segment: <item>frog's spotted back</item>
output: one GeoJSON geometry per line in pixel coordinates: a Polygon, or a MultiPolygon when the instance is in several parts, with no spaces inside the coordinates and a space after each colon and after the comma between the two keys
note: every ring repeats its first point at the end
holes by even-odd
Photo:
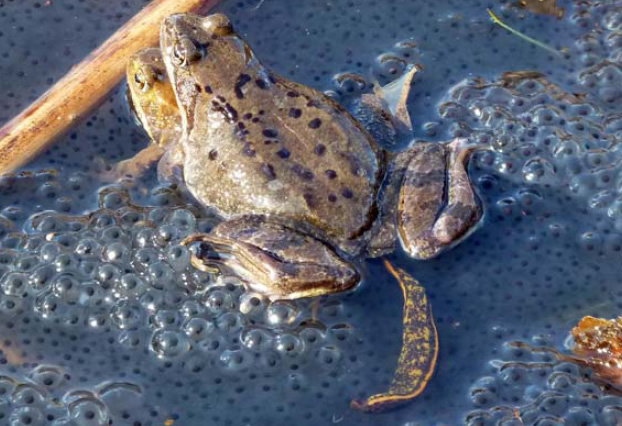
{"type": "Polygon", "coordinates": [[[212,17],[203,19],[193,15],[177,15],[167,20],[163,28],[161,41],[164,58],[182,112],[184,127],[184,175],[186,184],[199,201],[216,209],[226,218],[250,212],[273,215],[297,222],[310,224],[325,232],[337,243],[356,237],[369,228],[375,217],[375,202],[381,169],[380,161],[370,136],[343,108],[318,91],[272,75],[254,56],[248,45],[234,33],[212,34],[212,17]]]}

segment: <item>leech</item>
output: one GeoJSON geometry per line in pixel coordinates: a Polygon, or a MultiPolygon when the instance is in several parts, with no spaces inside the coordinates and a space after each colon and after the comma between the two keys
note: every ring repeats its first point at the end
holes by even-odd
{"type": "Polygon", "coordinates": [[[402,269],[396,269],[385,259],[384,264],[388,271],[396,278],[402,290],[404,300],[403,311],[403,327],[402,348],[396,369],[388,391],[371,396],[364,400],[351,400],[351,407],[366,412],[381,412],[412,400],[423,392],[434,371],[438,353],[438,337],[430,306],[427,301],[425,290],[418,282],[402,269]]]}

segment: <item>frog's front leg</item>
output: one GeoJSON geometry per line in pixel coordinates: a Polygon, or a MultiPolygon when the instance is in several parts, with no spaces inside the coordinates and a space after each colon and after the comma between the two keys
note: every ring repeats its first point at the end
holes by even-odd
{"type": "Polygon", "coordinates": [[[419,259],[427,259],[432,258],[466,238],[479,222],[482,216],[482,209],[478,198],[469,180],[466,167],[468,159],[473,151],[482,148],[478,145],[468,145],[466,139],[456,139],[448,143],[419,143],[412,150],[412,158],[405,173],[400,193],[397,222],[400,239],[403,247],[410,256],[419,259]]]}
{"type": "Polygon", "coordinates": [[[144,174],[152,164],[156,162],[162,157],[164,150],[159,146],[153,143],[148,146],[139,152],[133,157],[129,159],[121,161],[115,164],[110,168],[102,171],[97,174],[102,181],[109,182],[114,182],[124,178],[137,178],[144,174]]]}
{"type": "Polygon", "coordinates": [[[359,282],[359,275],[354,266],[344,260],[327,245],[314,238],[275,222],[269,220],[263,216],[245,216],[220,223],[208,234],[197,234],[187,237],[181,244],[186,245],[199,242],[193,251],[192,264],[198,269],[214,272],[224,267],[230,269],[246,281],[251,289],[261,293],[272,299],[292,299],[322,295],[344,291],[351,288],[359,282]]]}

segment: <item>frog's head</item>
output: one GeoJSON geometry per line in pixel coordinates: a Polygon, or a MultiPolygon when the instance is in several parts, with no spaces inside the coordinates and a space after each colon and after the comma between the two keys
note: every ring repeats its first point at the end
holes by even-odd
{"type": "Polygon", "coordinates": [[[181,108],[188,114],[197,96],[204,92],[223,93],[232,91],[238,76],[254,57],[252,52],[246,43],[237,36],[229,19],[224,14],[215,14],[205,17],[186,13],[172,15],[165,20],[161,28],[160,41],[161,49],[167,72],[181,108]]]}
{"type": "Polygon", "coordinates": [[[126,69],[128,102],[135,117],[153,141],[162,147],[179,138],[180,134],[180,118],[175,96],[169,82],[159,49],[153,48],[148,48],[140,51],[131,56],[126,69]]]}

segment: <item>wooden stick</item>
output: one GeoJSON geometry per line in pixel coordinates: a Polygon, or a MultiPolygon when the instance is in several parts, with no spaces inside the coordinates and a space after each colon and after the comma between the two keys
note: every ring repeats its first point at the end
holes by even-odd
{"type": "Polygon", "coordinates": [[[216,5],[220,0],[154,0],[116,32],[98,48],[72,69],[59,81],[17,116],[0,128],[0,173],[11,172],[23,165],[60,135],[69,129],[81,118],[102,102],[106,96],[120,81],[124,75],[126,63],[131,54],[142,48],[157,45],[159,37],[159,28],[162,21],[170,14],[191,11],[206,11],[216,5]]]}

